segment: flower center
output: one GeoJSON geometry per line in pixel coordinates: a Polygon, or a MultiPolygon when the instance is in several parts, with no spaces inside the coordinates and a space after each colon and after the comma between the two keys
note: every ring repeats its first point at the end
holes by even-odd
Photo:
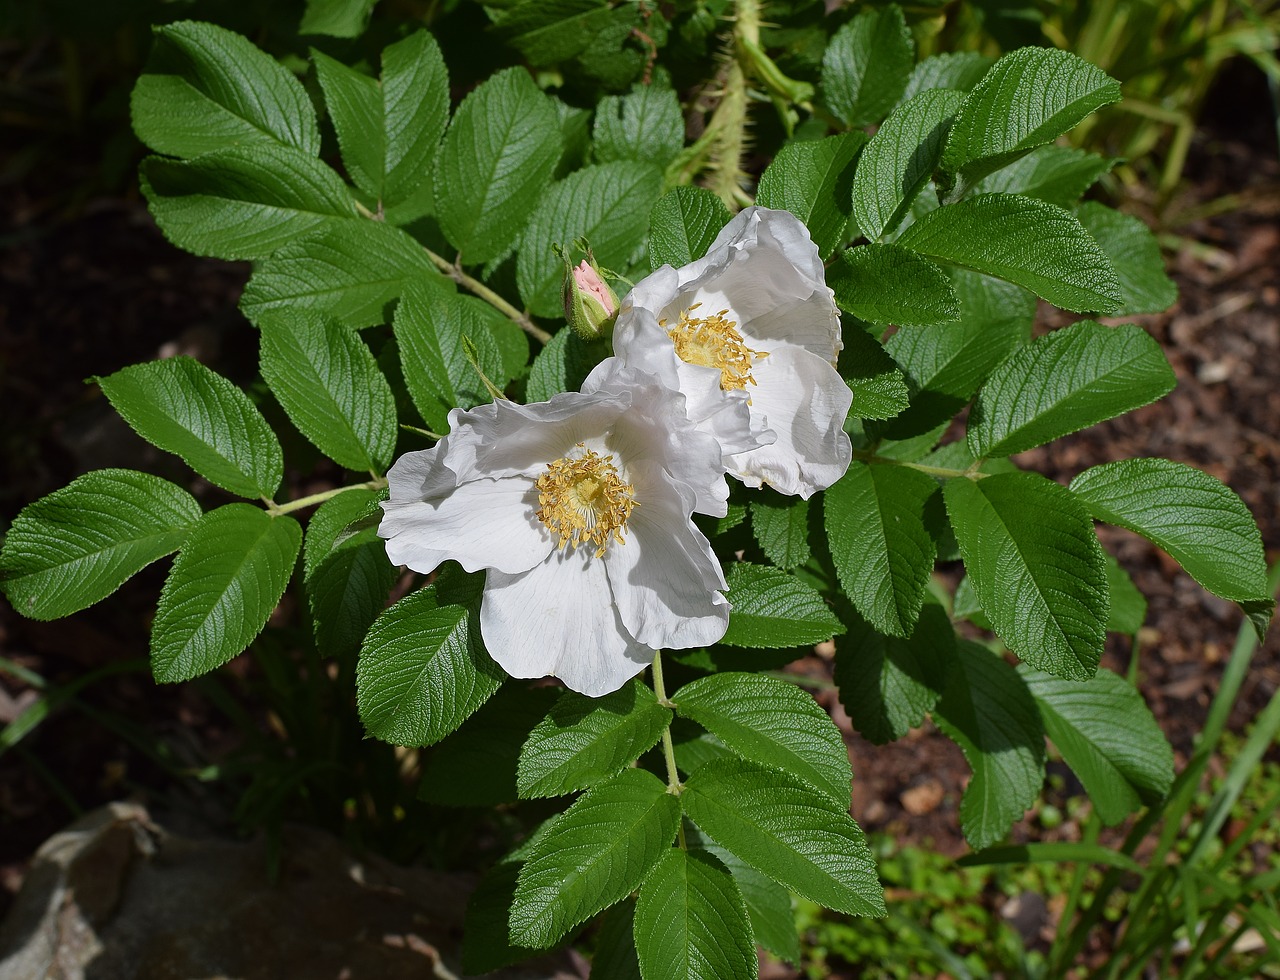
{"type": "Polygon", "coordinates": [[[658,322],[667,331],[675,346],[677,355],[687,363],[715,368],[721,372],[720,386],[724,391],[741,390],[749,383],[757,384],[751,373],[752,358],[764,358],[766,353],[752,350],[746,344],[734,321],[726,318],[727,309],[704,318],[690,316],[701,304],[696,303],[681,313],[678,324],[670,328],[665,319],[658,322]]]}
{"type": "Polygon", "coordinates": [[[575,548],[583,541],[589,542],[596,547],[595,557],[603,557],[611,538],[624,545],[623,532],[632,509],[636,506],[633,487],[621,480],[611,456],[602,456],[578,443],[579,454],[562,457],[551,462],[535,484],[539,494],[537,517],[551,532],[559,537],[559,548],[571,543],[575,548]]]}

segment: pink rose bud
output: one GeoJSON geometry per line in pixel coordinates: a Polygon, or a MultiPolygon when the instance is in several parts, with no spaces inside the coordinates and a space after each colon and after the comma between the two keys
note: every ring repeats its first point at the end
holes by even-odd
{"type": "Polygon", "coordinates": [[[589,259],[581,261],[578,266],[572,268],[566,258],[566,274],[563,288],[566,319],[571,328],[586,340],[595,339],[610,331],[616,319],[619,303],[616,295],[603,278],[598,267],[589,259]]]}

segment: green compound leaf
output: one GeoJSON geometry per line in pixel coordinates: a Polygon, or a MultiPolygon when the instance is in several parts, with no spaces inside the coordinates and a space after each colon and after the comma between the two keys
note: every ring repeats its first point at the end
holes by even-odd
{"type": "Polygon", "coordinates": [[[950,89],[967,93],[980,81],[994,62],[993,58],[973,52],[956,52],[934,55],[920,61],[913,69],[899,105],[923,92],[935,89],[950,89]]]}
{"type": "Polygon", "coordinates": [[[154,151],[171,156],[192,157],[212,151],[255,143],[280,143],[315,157],[320,151],[320,138],[313,106],[301,83],[292,73],[237,33],[206,23],[183,21],[155,28],[155,44],[145,71],[132,92],[131,111],[134,130],[140,140],[154,151]]]}
{"type": "Polygon", "coordinates": [[[597,0],[519,0],[513,3],[494,5],[495,33],[527,58],[531,64],[540,67],[554,64],[574,58],[590,47],[600,44],[611,22],[617,19],[614,11],[597,0]]]}
{"type": "Polygon", "coordinates": [[[154,678],[161,683],[183,681],[205,674],[240,654],[259,634],[287,586],[302,543],[301,525],[288,516],[273,517],[250,504],[232,503],[210,512],[193,528],[174,563],[161,593],[151,633],[151,661],[154,678]]]}
{"type": "Polygon", "coordinates": [[[872,242],[894,231],[910,211],[913,202],[932,176],[940,158],[952,120],[964,98],[961,93],[945,89],[933,89],[916,95],[893,110],[862,153],[852,185],[853,216],[861,233],[872,242]]]}
{"type": "Polygon", "coordinates": [[[758,963],[753,934],[744,898],[729,870],[713,855],[703,850],[670,849],[643,883],[636,906],[633,930],[642,977],[665,980],[754,980],[758,975],[758,963]]]}
{"type": "Polygon", "coordinates": [[[854,460],[845,476],[826,491],[824,502],[825,525],[841,586],[860,614],[886,635],[909,637],[918,619],[936,556],[936,544],[923,523],[926,503],[938,490],[937,481],[922,472],[895,465],[869,464],[854,460]]]}
{"type": "Polygon", "coordinates": [[[987,194],[930,211],[903,232],[896,243],[939,261],[965,267],[1024,286],[1058,307],[1077,312],[1110,312],[1121,302],[1121,287],[1109,260],[1075,216],[1060,207],[1020,195],[987,194]]]}
{"type": "Polygon", "coordinates": [[[962,269],[952,269],[950,281],[960,304],[959,322],[896,331],[883,345],[905,375],[912,391],[910,407],[882,430],[891,439],[904,439],[924,433],[940,423],[950,421],[978,389],[993,368],[1029,339],[1036,307],[1035,297],[1021,287],[962,269]]]}
{"type": "Polygon", "coordinates": [[[968,427],[968,446],[975,457],[1008,456],[1042,444],[1153,402],[1173,389],[1177,381],[1158,343],[1136,324],[1107,327],[1092,321],[1080,321],[1036,339],[995,368],[979,393],[968,427]]]}
{"type": "Polygon", "coordinates": [[[686,825],[686,837],[691,848],[696,844],[699,848],[712,854],[730,871],[744,898],[756,943],[780,958],[794,965],[800,963],[802,953],[792,911],[791,895],[785,888],[726,849],[705,837],[694,826],[686,825]]]}
{"type": "Polygon", "coordinates": [[[727,597],[732,607],[728,630],[720,642],[729,646],[764,648],[786,648],[817,643],[843,631],[842,626],[813,588],[788,573],[745,562],[737,562],[729,568],[727,597]]]}
{"type": "MultiPolygon", "coordinates": [[[[1036,148],[1021,158],[982,179],[974,187],[974,193],[1013,193],[1035,198],[1066,208],[1074,207],[1083,193],[1116,164],[1116,160],[1069,147],[1048,144],[1036,148]]],[[[1115,256],[1103,247],[1114,261],[1115,256]]]]}
{"type": "Polygon", "coordinates": [[[1121,306],[1113,312],[1117,315],[1163,312],[1177,300],[1177,287],[1166,273],[1159,245],[1153,233],[1140,219],[1117,211],[1099,203],[1090,201],[1078,206],[1075,214],[1111,261],[1121,284],[1121,306]]]}
{"type": "MultiPolygon", "coordinates": [[[[434,748],[426,764],[417,796],[424,801],[452,806],[492,806],[518,800],[517,767],[522,745],[536,725],[544,719],[561,692],[554,688],[527,688],[508,682],[451,735],[434,748]]],[[[505,937],[508,901],[502,908],[502,930],[505,937]]]]}
{"type": "Polygon", "coordinates": [[[600,265],[619,270],[627,268],[638,242],[643,238],[646,218],[662,192],[662,172],[648,163],[620,161],[581,169],[545,190],[522,238],[517,258],[517,282],[521,295],[531,312],[539,316],[564,316],[561,291],[565,265],[551,247],[557,243],[567,248],[578,236],[587,238],[600,265]]]}
{"type": "Polygon", "coordinates": [[[1021,665],[1019,671],[1036,701],[1046,733],[1084,786],[1103,823],[1114,826],[1145,803],[1154,804],[1168,793],[1173,781],[1174,753],[1137,689],[1110,671],[1101,670],[1086,683],[1065,681],[1021,665]]]}
{"type": "Polygon", "coordinates": [[[796,498],[782,498],[776,494],[766,498],[753,500],[750,506],[752,530],[766,557],[775,565],[785,570],[791,570],[807,562],[811,555],[808,533],[808,501],[796,498]]]}
{"type": "Polygon", "coordinates": [[[401,226],[429,212],[432,205],[432,167],[448,119],[449,97],[448,72],[435,39],[425,31],[419,31],[383,50],[381,81],[370,78],[316,51],[311,56],[339,142],[344,166],[354,183],[378,204],[387,222],[401,226]]]}
{"type": "Polygon", "coordinates": [[[1044,732],[1035,701],[1018,671],[980,644],[964,640],[959,641],[947,688],[932,715],[937,726],[962,749],[973,774],[961,800],[960,817],[964,837],[975,851],[999,842],[1036,799],[1044,780],[1044,732]]]}
{"type": "Polygon", "coordinates": [[[271,311],[283,309],[313,311],[331,316],[348,327],[359,328],[390,322],[390,306],[400,295],[407,281],[429,277],[443,281],[420,244],[407,234],[381,221],[343,223],[342,227],[324,226],[311,234],[286,245],[258,266],[242,294],[241,309],[253,323],[260,323],[271,311]]]}
{"type": "Polygon", "coordinates": [[[297,32],[302,35],[325,35],[344,38],[357,38],[365,31],[372,9],[378,0],[307,0],[306,8],[297,32]]]}
{"type": "Polygon", "coordinates": [[[780,679],[752,673],[725,672],[694,680],[672,695],[678,714],[701,725],[737,754],[759,764],[786,771],[823,793],[842,809],[849,807],[851,771],[843,737],[826,712],[806,692],[780,679]]]}
{"type": "Polygon", "coordinates": [[[1108,618],[1107,631],[1131,636],[1139,631],[1145,621],[1148,606],[1145,596],[1137,589],[1128,573],[1111,554],[1103,552],[1107,565],[1108,588],[1111,598],[1111,605],[1108,618]]]}
{"type": "Polygon", "coordinates": [[[839,254],[840,261],[827,270],[827,283],[833,289],[838,307],[869,323],[905,326],[923,326],[954,322],[959,318],[960,308],[949,279],[939,267],[922,256],[897,244],[872,244],[847,249],[839,254]]]}
{"type": "Polygon", "coordinates": [[[615,775],[655,744],[670,723],[671,710],[657,702],[656,695],[639,681],[634,681],[616,691],[599,698],[590,698],[574,692],[563,693],[550,712],[527,737],[520,752],[517,776],[519,795],[523,798],[558,796],[582,789],[615,775]]]}
{"type": "Polygon", "coordinates": [[[731,218],[729,211],[714,193],[704,188],[679,186],[664,195],[652,208],[649,218],[648,246],[651,268],[655,269],[664,264],[678,268],[702,257],[707,251],[719,232],[731,218]]]}
{"type": "Polygon", "coordinates": [[[526,402],[544,401],[561,392],[578,390],[588,374],[608,353],[604,341],[585,341],[566,326],[560,329],[537,355],[531,365],[526,386],[526,402]]]}
{"type": "Polygon", "coordinates": [[[514,897],[521,861],[512,856],[492,866],[485,874],[467,901],[464,923],[461,956],[463,969],[467,975],[483,974],[506,967],[535,955],[535,951],[512,943],[509,936],[508,913],[514,897]]]}
{"type": "Polygon", "coordinates": [[[592,974],[612,980],[643,980],[637,954],[633,928],[635,901],[629,897],[604,911],[596,937],[595,951],[591,961],[592,974]]]}
{"type": "Polygon", "coordinates": [[[521,870],[509,918],[511,941],[535,949],[551,947],[575,926],[634,891],[669,849],[679,824],[679,802],[654,775],[640,769],[629,769],[591,788],[563,813],[536,843],[521,870]]]}
{"type": "Polygon", "coordinates": [[[648,162],[664,168],[679,152],[683,146],[684,120],[676,94],[668,85],[656,84],[636,84],[626,96],[604,96],[597,105],[591,142],[597,162],[632,160],[648,162]]]}
{"type": "Polygon", "coordinates": [[[457,109],[435,163],[435,209],[443,232],[467,264],[481,264],[504,254],[533,211],[562,151],[556,108],[522,67],[499,71],[468,94],[457,109]]]}
{"type": "Polygon", "coordinates": [[[1032,472],[996,474],[980,480],[952,479],[943,486],[946,505],[974,593],[997,634],[1019,658],[1054,675],[1075,680],[1087,680],[1096,670],[1103,648],[1109,604],[1104,556],[1085,508],[1066,488],[1032,472]]]}
{"type": "Polygon", "coordinates": [[[1069,488],[1096,519],[1134,531],[1169,553],[1203,587],[1214,594],[1245,606],[1247,612],[1273,606],[1266,582],[1266,562],[1259,528],[1240,498],[1219,480],[1188,465],[1162,459],[1130,459],[1096,466],[1077,475],[1069,488]]]}
{"type": "Polygon", "coordinates": [[[854,176],[854,163],[867,141],[865,133],[850,132],[819,140],[787,142],[760,176],[755,202],[761,206],[790,211],[806,225],[823,261],[848,240],[847,230],[851,219],[851,189],[854,176]]]}
{"type": "Polygon", "coordinates": [[[967,97],[954,122],[942,160],[942,169],[952,178],[947,201],[957,200],[979,179],[1009,163],[1039,145],[1049,143],[1101,107],[1121,99],[1120,84],[1098,68],[1071,53],[1053,48],[1026,47],[1011,52],[999,59],[967,97]]]}
{"type": "Polygon", "coordinates": [[[882,891],[873,859],[861,831],[845,809],[790,774],[738,759],[725,759],[706,764],[690,776],[680,798],[686,812],[702,832],[752,866],[806,898],[837,911],[855,915],[885,915],[882,891]]]}
{"type": "Polygon", "coordinates": [[[361,648],[357,670],[357,701],[359,713],[369,735],[397,745],[422,746],[433,744],[455,730],[497,691],[505,675],[485,651],[480,636],[477,602],[461,605],[443,605],[434,585],[405,597],[381,614],[370,629],[361,648]]]}
{"type": "Polygon", "coordinates": [[[0,585],[17,612],[34,619],[47,620],[66,616],[99,602],[146,565],[180,548],[202,516],[200,506],[187,491],[157,476],[125,469],[105,469],[82,475],[72,483],[24,507],[7,530],[0,555],[0,585]]]}
{"type": "Polygon", "coordinates": [[[260,370],[291,421],[307,439],[338,464],[350,470],[381,473],[390,462],[396,448],[397,424],[394,396],[368,347],[353,330],[332,319],[304,312],[290,315],[275,312],[261,321],[260,370]]]}
{"type": "Polygon", "coordinates": [[[848,635],[837,641],[835,679],[841,700],[854,726],[865,738],[876,744],[884,744],[902,737],[910,730],[920,726],[941,695],[955,654],[955,635],[945,610],[934,602],[925,602],[910,638],[885,636],[859,617],[850,618],[848,635]]]}
{"type": "Polygon", "coordinates": [[[909,406],[909,391],[902,373],[880,343],[862,328],[844,331],[844,348],[840,355],[839,369],[853,393],[850,416],[861,419],[891,419],[909,406]]]}
{"type": "Polygon", "coordinates": [[[878,11],[861,13],[846,24],[831,38],[823,57],[821,80],[826,102],[836,116],[851,127],[861,127],[880,121],[902,95],[915,62],[914,43],[901,9],[895,4],[878,11]]]}
{"type": "Polygon", "coordinates": [[[151,157],[141,165],[140,182],[151,212],[166,237],[176,246],[195,254],[231,260],[265,258],[280,247],[328,222],[356,219],[355,206],[342,179],[321,161],[289,146],[262,143],[213,151],[188,162],[151,157]]]}
{"type": "Polygon", "coordinates": [[[257,408],[238,387],[190,357],[182,356],[127,367],[97,381],[113,406],[138,434],[162,450],[176,454],[202,476],[231,493],[250,498],[271,498],[283,478],[283,456],[278,440],[257,408]]]}
{"type": "Polygon", "coordinates": [[[346,491],[325,502],[310,519],[306,530],[304,548],[304,582],[317,650],[326,657],[358,649],[369,627],[384,607],[399,572],[387,559],[384,544],[372,525],[348,534],[350,526],[380,512],[378,505],[382,495],[370,490],[356,488],[346,491]]]}
{"type": "Polygon", "coordinates": [[[480,376],[467,357],[463,338],[469,338],[474,347],[480,369],[498,386],[505,385],[510,376],[495,337],[496,319],[506,320],[483,301],[458,294],[431,281],[408,283],[396,311],[393,324],[407,387],[423,419],[431,429],[443,434],[448,431],[448,412],[455,407],[469,408],[492,400],[480,376]]]}

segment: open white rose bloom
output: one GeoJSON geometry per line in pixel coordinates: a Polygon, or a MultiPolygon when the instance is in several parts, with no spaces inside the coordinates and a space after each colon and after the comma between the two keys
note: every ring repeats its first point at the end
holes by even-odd
{"type": "Polygon", "coordinates": [[[720,233],[704,258],[678,269],[664,265],[637,284],[623,300],[612,343],[620,363],[649,372],[686,396],[689,418],[720,441],[726,470],[749,486],[766,484],[783,493],[807,497],[839,480],[851,461],[851,441],[842,429],[853,395],[833,367],[842,344],[833,293],[825,284],[823,265],[803,223],[789,212],[750,206],[736,216],[720,233]]]}
{"type": "Polygon", "coordinates": [[[719,445],[686,419],[684,397],[660,387],[656,380],[606,362],[592,375],[592,392],[559,394],[547,402],[524,406],[505,400],[449,415],[450,431],[433,449],[403,455],[388,472],[389,496],[379,530],[392,562],[426,573],[452,558],[469,571],[488,569],[480,613],[481,634],[491,655],[512,677],[558,676],[569,688],[594,697],[613,691],[653,661],[654,649],[698,646],[718,641],[728,626],[725,577],[706,539],[689,519],[694,511],[723,516],[727,497],[719,445]]]}

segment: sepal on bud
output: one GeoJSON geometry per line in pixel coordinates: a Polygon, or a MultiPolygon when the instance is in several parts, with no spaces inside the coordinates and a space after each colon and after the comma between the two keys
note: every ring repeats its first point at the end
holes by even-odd
{"type": "Polygon", "coordinates": [[[567,323],[582,339],[591,340],[610,335],[617,317],[619,306],[618,298],[607,282],[590,249],[586,249],[587,258],[574,267],[567,251],[556,248],[566,266],[562,292],[567,323]]]}

